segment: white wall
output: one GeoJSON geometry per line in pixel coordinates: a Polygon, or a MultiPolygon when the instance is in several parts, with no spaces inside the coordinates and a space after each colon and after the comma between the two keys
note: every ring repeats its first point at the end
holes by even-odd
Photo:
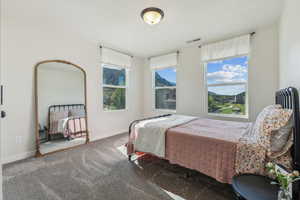
{"type": "Polygon", "coordinates": [[[295,87],[299,89],[300,87],[300,22],[299,24],[300,14],[299,10],[300,6],[300,0],[285,0],[285,5],[283,11],[279,29],[280,39],[280,87],[282,88],[291,86],[295,87]]]}
{"type": "Polygon", "coordinates": [[[252,50],[251,57],[249,63],[249,101],[250,103],[249,108],[250,120],[254,121],[261,110],[266,106],[275,103],[275,93],[278,89],[279,75],[279,61],[278,54],[279,50],[278,41],[278,24],[277,24],[257,30],[252,43],[252,50]]]}
{"type": "MultiPolygon", "coordinates": [[[[252,40],[252,50],[251,57],[249,61],[249,117],[250,121],[254,121],[257,115],[262,109],[265,106],[274,103],[275,93],[278,87],[278,28],[277,23],[257,30],[255,35],[252,40]]],[[[177,71],[177,113],[182,114],[187,114],[199,116],[206,116],[205,92],[204,74],[204,70],[200,63],[200,49],[197,47],[191,47],[180,50],[179,65],[177,71]]],[[[144,112],[145,116],[162,114],[153,110],[153,104],[151,76],[151,71],[146,63],[144,71],[144,103],[144,112]]]]}
{"type": "MultiPolygon", "coordinates": [[[[53,59],[60,59],[70,61],[83,67],[87,73],[87,86],[89,127],[92,140],[109,136],[126,131],[130,122],[136,118],[140,118],[142,114],[147,115],[158,114],[153,111],[151,75],[145,59],[134,58],[130,74],[128,107],[127,111],[103,112],[102,107],[101,70],[100,71],[99,41],[91,41],[78,31],[80,24],[76,23],[79,27],[69,26],[60,16],[55,16],[55,10],[51,10],[45,2],[32,0],[23,1],[13,0],[5,0],[1,11],[3,24],[1,46],[2,51],[3,81],[5,88],[5,98],[6,102],[4,109],[8,111],[8,117],[3,120],[3,138],[1,148],[5,162],[13,161],[31,155],[34,151],[34,100],[33,92],[34,66],[38,61],[53,59]],[[22,141],[18,144],[16,138],[22,136],[22,141]]],[[[259,29],[253,41],[253,48],[249,71],[250,113],[250,119],[253,120],[257,114],[264,106],[273,103],[274,93],[278,86],[278,51],[277,24],[259,29]]],[[[196,47],[181,49],[180,65],[178,72],[178,87],[177,100],[178,113],[205,116],[203,70],[200,65],[200,50],[196,47]]]]}
{"type": "Polygon", "coordinates": [[[38,108],[39,118],[39,123],[42,127],[47,126],[48,114],[48,110],[49,106],[53,105],[74,104],[85,104],[84,85],[84,73],[80,70],[71,65],[62,64],[56,63],[46,63],[38,66],[38,98],[39,104],[38,108]]]}
{"type": "MultiPolygon", "coordinates": [[[[130,72],[130,80],[129,109],[126,111],[105,113],[102,109],[102,105],[100,81],[101,72],[100,68],[99,41],[92,41],[88,40],[75,29],[67,26],[62,18],[53,17],[49,15],[48,8],[43,1],[39,1],[31,0],[27,1],[11,0],[3,0],[3,6],[1,11],[3,24],[1,46],[2,52],[3,82],[5,86],[5,99],[6,103],[4,109],[8,112],[8,116],[2,122],[3,127],[2,153],[5,162],[8,162],[23,158],[33,153],[35,148],[34,143],[34,98],[33,94],[34,84],[34,65],[39,61],[51,59],[60,59],[72,62],[84,68],[87,74],[88,116],[91,139],[98,139],[122,132],[127,130],[130,121],[134,119],[139,118],[141,106],[141,89],[140,84],[142,80],[140,76],[141,72],[142,59],[134,58],[133,62],[133,66],[130,72]],[[20,144],[16,140],[17,135],[23,137],[20,144]]],[[[51,13],[56,13],[53,9],[51,13]]]]}

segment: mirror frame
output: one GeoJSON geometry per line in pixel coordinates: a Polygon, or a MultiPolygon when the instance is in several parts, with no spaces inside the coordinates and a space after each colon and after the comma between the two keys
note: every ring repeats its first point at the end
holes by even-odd
{"type": "Polygon", "coordinates": [[[36,157],[40,157],[54,153],[67,150],[81,146],[89,143],[90,142],[88,125],[88,121],[87,108],[88,108],[87,103],[87,91],[86,74],[85,70],[81,67],[80,66],[65,60],[46,60],[37,63],[34,68],[34,88],[35,108],[35,129],[36,149],[36,157]],[[83,144],[78,145],[61,149],[50,152],[43,154],[40,152],[40,148],[39,129],[39,118],[38,107],[39,103],[38,92],[38,67],[43,64],[47,64],[45,63],[61,63],[70,65],[77,68],[83,72],[84,76],[84,92],[85,98],[84,96],[86,119],[86,127],[87,131],[86,136],[86,142],[83,144]]]}

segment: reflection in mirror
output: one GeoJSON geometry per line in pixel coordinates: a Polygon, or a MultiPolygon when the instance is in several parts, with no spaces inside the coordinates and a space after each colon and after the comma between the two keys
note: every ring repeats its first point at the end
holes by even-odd
{"type": "Polygon", "coordinates": [[[37,154],[45,154],[65,149],[84,144],[88,141],[86,107],[85,74],[83,70],[77,66],[64,61],[45,61],[38,65],[36,69],[36,83],[37,113],[38,119],[37,126],[37,154]]]}

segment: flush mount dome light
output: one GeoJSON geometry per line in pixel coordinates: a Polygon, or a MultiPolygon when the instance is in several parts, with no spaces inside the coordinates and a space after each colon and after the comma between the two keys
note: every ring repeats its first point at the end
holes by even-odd
{"type": "Polygon", "coordinates": [[[147,24],[152,25],[158,24],[163,18],[164,17],[164,13],[161,9],[153,7],[152,7],[144,9],[141,13],[141,16],[142,18],[147,24]]]}

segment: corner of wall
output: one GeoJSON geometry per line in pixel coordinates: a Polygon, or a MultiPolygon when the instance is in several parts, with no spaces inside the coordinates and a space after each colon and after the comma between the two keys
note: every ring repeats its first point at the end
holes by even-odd
{"type": "Polygon", "coordinates": [[[299,82],[300,72],[299,68],[300,64],[300,31],[299,20],[300,16],[299,12],[300,2],[299,0],[285,0],[283,7],[282,15],[280,19],[279,30],[279,45],[280,51],[279,55],[280,59],[280,67],[279,65],[280,75],[279,81],[280,83],[280,87],[283,88],[291,86],[293,87],[300,88],[300,80],[299,82]]]}

